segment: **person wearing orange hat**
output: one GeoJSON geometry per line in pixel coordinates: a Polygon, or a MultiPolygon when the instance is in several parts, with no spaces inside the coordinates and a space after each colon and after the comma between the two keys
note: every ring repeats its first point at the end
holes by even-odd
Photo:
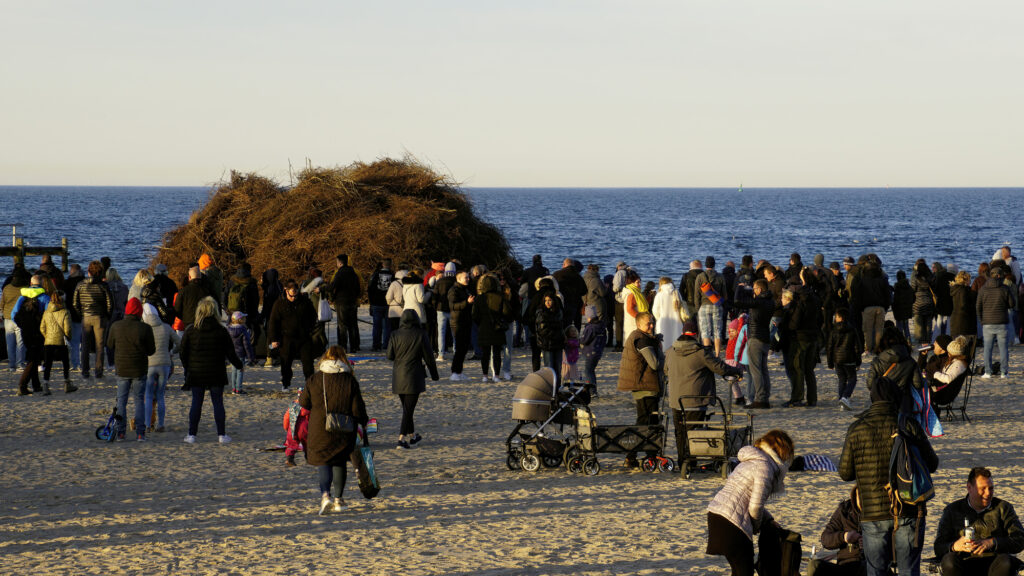
{"type": "Polygon", "coordinates": [[[199,258],[198,263],[208,290],[215,300],[221,309],[224,305],[224,279],[222,271],[213,263],[212,257],[208,254],[204,253],[199,258]]]}
{"type": "Polygon", "coordinates": [[[145,387],[148,371],[148,357],[156,352],[154,335],[151,326],[141,321],[143,306],[137,298],[130,298],[126,304],[124,318],[112,324],[107,335],[106,346],[113,351],[114,357],[115,372],[118,379],[116,415],[121,417],[119,422],[118,439],[123,440],[125,436],[126,413],[128,396],[134,389],[135,403],[134,423],[138,441],[144,441],[146,428],[145,415],[145,387]]]}

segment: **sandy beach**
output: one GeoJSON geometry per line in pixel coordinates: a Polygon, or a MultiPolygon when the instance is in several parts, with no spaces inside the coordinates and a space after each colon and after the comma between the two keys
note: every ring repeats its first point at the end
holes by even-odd
{"type": "MultiPolygon", "coordinates": [[[[421,397],[415,424],[425,440],[413,450],[394,450],[401,405],[390,391],[390,362],[374,357],[355,367],[369,411],[382,430],[372,438],[383,489],[376,500],[363,500],[351,472],[345,496],[350,508],[340,515],[316,516],[318,493],[314,466],[284,467],[284,453],[259,451],[283,442],[282,417],[295,394],[280,392],[278,369],[256,368],[246,371],[247,396],[226,396],[229,445],[218,445],[208,400],[195,446],[183,443],[190,399],[181,390],[180,366],[167,389],[167,433],[150,435],[150,442],[101,443],[94,437],[95,428],[105,422],[115,400],[116,381],[111,374],[99,382],[83,384],[77,393],[18,398],[16,376],[3,369],[0,379],[0,549],[5,574],[443,574],[447,575],[562,574],[728,574],[724,558],[705,556],[706,505],[724,481],[716,475],[699,474],[687,481],[679,474],[628,472],[617,455],[601,455],[602,472],[596,476],[571,475],[561,468],[527,472],[506,470],[504,440],[514,425],[510,406],[516,383],[482,384],[478,362],[466,363],[470,382],[449,383],[447,362],[441,365],[442,378],[421,397]]],[[[1017,412],[1022,348],[1012,348],[1010,379],[976,380],[969,413],[974,423],[945,423],[946,435],[932,442],[941,461],[927,524],[925,557],[932,556],[931,543],[943,505],[964,495],[965,474],[975,464],[992,468],[999,498],[1024,507],[1024,442],[1017,412]]],[[[777,427],[791,432],[799,454],[825,454],[838,463],[845,431],[857,412],[840,412],[835,404],[835,375],[822,365],[818,370],[820,404],[815,408],[773,409],[756,414],[755,435],[777,427]]],[[[851,488],[833,473],[793,472],[787,478],[787,493],[768,507],[782,525],[802,533],[807,554],[835,506],[851,488]]],[[[630,395],[614,391],[619,354],[607,353],[599,369],[601,397],[592,404],[600,424],[628,424],[636,417],[630,395]]],[[[780,367],[772,363],[773,406],[788,398],[788,385],[780,367]]],[[[516,349],[512,371],[519,379],[529,371],[529,349],[516,349]]],[[[861,382],[853,398],[857,408],[865,408],[869,398],[861,382]]],[[[666,452],[674,458],[677,451],[671,438],[666,452]]]]}

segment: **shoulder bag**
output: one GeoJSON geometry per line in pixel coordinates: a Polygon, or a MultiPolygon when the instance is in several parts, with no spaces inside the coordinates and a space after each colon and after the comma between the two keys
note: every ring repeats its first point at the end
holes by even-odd
{"type": "Polygon", "coordinates": [[[324,406],[326,414],[325,419],[325,430],[332,433],[353,432],[355,429],[353,417],[344,413],[327,411],[326,383],[326,379],[322,374],[321,378],[324,402],[324,406]]]}

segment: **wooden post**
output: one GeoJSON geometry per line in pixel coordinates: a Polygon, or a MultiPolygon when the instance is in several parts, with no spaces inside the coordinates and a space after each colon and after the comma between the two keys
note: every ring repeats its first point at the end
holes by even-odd
{"type": "Polygon", "coordinates": [[[66,275],[68,272],[68,262],[69,258],[68,245],[68,241],[67,237],[62,237],[61,245],[62,249],[61,260],[62,258],[62,264],[61,268],[63,273],[66,275]]]}
{"type": "Polygon", "coordinates": [[[24,238],[18,237],[14,237],[14,245],[18,252],[14,256],[15,265],[20,264],[24,265],[24,259],[25,255],[24,250],[24,238]]]}

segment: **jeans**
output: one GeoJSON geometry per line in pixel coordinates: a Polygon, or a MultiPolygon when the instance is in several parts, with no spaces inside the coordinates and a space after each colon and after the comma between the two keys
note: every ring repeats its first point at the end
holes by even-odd
{"type": "Polygon", "coordinates": [[[163,366],[150,366],[148,371],[145,392],[145,421],[147,424],[152,422],[152,415],[155,403],[157,409],[158,423],[158,427],[163,427],[165,418],[165,395],[167,384],[170,374],[171,366],[165,365],[163,366]]]}
{"type": "Polygon", "coordinates": [[[333,496],[337,498],[341,498],[347,477],[347,468],[343,462],[341,465],[326,465],[318,466],[318,480],[321,494],[330,493],[333,483],[333,496]]]}
{"type": "Polygon", "coordinates": [[[145,415],[145,378],[126,378],[118,377],[117,400],[117,414],[123,417],[120,433],[124,433],[124,422],[127,422],[127,402],[130,393],[134,392],[135,402],[134,418],[136,431],[141,435],[147,426],[144,419],[145,415]]]}
{"type": "MultiPolygon", "coordinates": [[[[597,382],[596,369],[603,355],[603,347],[601,347],[601,352],[596,352],[597,346],[593,348],[588,346],[584,348],[583,356],[584,360],[584,369],[583,378],[585,383],[596,388],[597,382]]],[[[600,335],[598,338],[602,338],[600,335]]]]}
{"type": "Polygon", "coordinates": [[[232,366],[230,376],[229,382],[231,385],[233,391],[241,390],[243,381],[244,370],[232,366]]]}
{"type": "Polygon", "coordinates": [[[753,390],[753,394],[750,399],[754,402],[768,403],[771,390],[768,362],[769,343],[753,338],[748,341],[747,353],[753,390]]]}
{"type": "Polygon", "coordinates": [[[556,349],[552,350],[542,349],[543,365],[553,369],[556,381],[556,388],[560,385],[562,361],[563,355],[563,349],[556,349]]]}
{"type": "Polygon", "coordinates": [[[5,319],[4,322],[6,344],[9,362],[9,367],[13,370],[17,368],[19,364],[25,361],[25,349],[20,330],[15,322],[9,319],[5,319]]]}
{"type": "MultiPolygon", "coordinates": [[[[201,417],[204,398],[207,389],[197,386],[191,387],[192,397],[192,402],[189,413],[189,435],[196,435],[201,417]]],[[[210,396],[214,411],[215,422],[218,436],[225,435],[225,422],[226,416],[223,401],[223,385],[209,388],[210,396]]]]}
{"type": "Polygon", "coordinates": [[[880,342],[883,330],[885,311],[883,307],[879,306],[871,306],[865,308],[862,312],[862,325],[864,340],[864,350],[873,353],[880,342]]]}
{"type": "Polygon", "coordinates": [[[438,341],[438,348],[440,353],[445,353],[449,352],[448,342],[452,339],[451,320],[451,316],[450,312],[445,312],[437,311],[438,341]]]}
{"type": "Polygon", "coordinates": [[[895,322],[900,332],[907,340],[909,343],[911,340],[911,334],[909,326],[909,319],[902,319],[895,322]]]}
{"type": "Polygon", "coordinates": [[[389,307],[386,305],[370,305],[370,312],[372,319],[371,346],[373,350],[380,350],[385,346],[390,335],[390,331],[388,328],[387,316],[389,307]]]}
{"type": "Polygon", "coordinates": [[[850,399],[857,383],[857,364],[837,364],[835,368],[838,381],[838,392],[839,398],[845,398],[850,399]]]}
{"type": "MultiPolygon", "coordinates": [[[[506,331],[505,343],[502,352],[502,361],[501,368],[503,374],[510,374],[511,370],[512,354],[515,328],[511,324],[506,331]]],[[[495,376],[499,376],[496,373],[495,376]]]]}
{"type": "Polygon", "coordinates": [[[1000,359],[1000,365],[1002,374],[1008,374],[1008,357],[1007,324],[986,324],[982,326],[984,342],[983,346],[985,373],[991,375],[992,373],[992,349],[997,339],[999,341],[1000,359]]]}
{"type": "Polygon", "coordinates": [[[945,315],[936,315],[933,322],[933,327],[932,340],[940,334],[949,334],[949,316],[945,315]]]}
{"type": "Polygon", "coordinates": [[[894,522],[892,519],[876,521],[862,521],[861,526],[863,547],[868,576],[884,576],[888,574],[887,568],[893,557],[894,550],[900,576],[920,576],[921,544],[923,538],[924,524],[917,518],[900,518],[898,527],[893,531],[894,522]]]}
{"type": "Polygon", "coordinates": [[[69,354],[72,370],[79,370],[81,366],[81,358],[80,356],[81,350],[83,326],[81,322],[71,322],[71,336],[69,340],[69,354]]]}

